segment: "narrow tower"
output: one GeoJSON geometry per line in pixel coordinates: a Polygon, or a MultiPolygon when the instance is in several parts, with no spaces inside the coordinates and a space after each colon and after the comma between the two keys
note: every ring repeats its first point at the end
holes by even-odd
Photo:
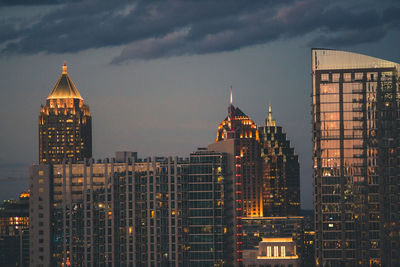
{"type": "MultiPolygon", "coordinates": [[[[241,169],[243,183],[237,191],[242,192],[241,197],[243,201],[243,216],[262,216],[260,178],[258,162],[260,157],[259,136],[257,129],[257,125],[239,108],[234,106],[232,103],[232,86],[230,92],[230,103],[228,109],[228,116],[220,124],[218,128],[216,142],[231,139],[236,140],[236,146],[235,146],[237,158],[241,160],[242,170],[241,169]]],[[[236,165],[240,165],[237,162],[236,165]]]]}
{"type": "Polygon", "coordinates": [[[226,193],[225,198],[228,199],[224,202],[225,212],[225,219],[227,226],[226,240],[224,246],[227,266],[241,266],[243,258],[242,249],[242,217],[260,217],[263,213],[262,209],[261,172],[260,148],[259,137],[256,124],[240,109],[232,104],[232,87],[228,109],[228,114],[224,120],[219,124],[217,131],[217,136],[214,143],[209,145],[208,149],[212,151],[223,152],[227,153],[227,174],[225,184],[226,193]],[[228,256],[233,252],[233,256],[228,256]]]}
{"type": "Polygon", "coordinates": [[[55,86],[47,98],[46,104],[41,106],[39,117],[39,159],[40,163],[60,163],[65,159],[75,162],[81,161],[85,158],[90,158],[92,155],[92,140],[91,117],[89,107],[85,103],[68,74],[65,61],[62,68],[62,73],[55,86]]]}
{"type": "Polygon", "coordinates": [[[261,144],[261,152],[263,168],[263,206],[264,216],[268,217],[275,216],[296,216],[300,214],[300,177],[298,156],[295,153],[281,126],[276,126],[276,121],[273,119],[271,105],[269,105],[268,112],[264,127],[259,127],[260,140],[261,144]]]}

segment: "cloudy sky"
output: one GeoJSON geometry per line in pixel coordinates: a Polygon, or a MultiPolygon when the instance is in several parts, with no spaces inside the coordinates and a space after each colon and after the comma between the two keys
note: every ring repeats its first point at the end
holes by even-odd
{"type": "Polygon", "coordinates": [[[311,104],[310,47],[323,47],[353,51],[393,61],[400,62],[400,2],[392,0],[339,0],[201,1],[126,1],[0,0],[0,113],[2,120],[0,127],[0,199],[15,197],[16,193],[27,187],[28,166],[38,160],[38,135],[37,118],[40,108],[60,75],[63,61],[67,62],[69,74],[91,110],[93,118],[94,157],[98,158],[111,157],[116,150],[138,151],[141,156],[162,155],[185,155],[214,141],[217,124],[226,116],[229,86],[233,86],[233,102],[259,125],[263,125],[269,102],[278,124],[283,126],[301,159],[302,208],[312,208],[311,129],[311,104]]]}

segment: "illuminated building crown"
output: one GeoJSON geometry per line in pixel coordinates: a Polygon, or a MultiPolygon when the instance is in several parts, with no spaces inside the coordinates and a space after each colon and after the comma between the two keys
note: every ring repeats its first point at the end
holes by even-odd
{"type": "Polygon", "coordinates": [[[62,68],[62,73],[55,86],[47,98],[48,99],[82,99],[82,98],[74,84],[70,78],[67,72],[67,67],[65,61],[62,68]]]}
{"type": "Polygon", "coordinates": [[[219,141],[228,139],[239,138],[254,138],[259,141],[258,131],[257,130],[257,126],[240,108],[236,107],[232,104],[232,88],[231,86],[230,95],[230,103],[228,107],[228,116],[220,123],[218,128],[216,141],[219,141]]]}

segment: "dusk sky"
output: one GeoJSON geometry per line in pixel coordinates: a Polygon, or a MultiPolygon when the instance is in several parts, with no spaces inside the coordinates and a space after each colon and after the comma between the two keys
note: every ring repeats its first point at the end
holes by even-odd
{"type": "Polygon", "coordinates": [[[214,141],[218,124],[227,114],[229,87],[233,86],[233,104],[239,107],[259,125],[263,125],[269,102],[278,125],[283,127],[299,156],[301,172],[301,199],[303,208],[312,209],[312,172],[310,47],[320,47],[338,49],[360,53],[400,63],[400,1],[379,0],[333,1],[326,0],[236,1],[112,1],[0,0],[0,112],[2,121],[0,128],[0,199],[15,198],[18,192],[28,188],[28,166],[38,162],[38,117],[40,108],[61,74],[61,67],[65,59],[68,66],[68,72],[85,101],[90,107],[93,119],[93,153],[95,158],[112,157],[117,150],[137,151],[140,157],[176,155],[185,157],[198,147],[205,147],[214,141]]]}

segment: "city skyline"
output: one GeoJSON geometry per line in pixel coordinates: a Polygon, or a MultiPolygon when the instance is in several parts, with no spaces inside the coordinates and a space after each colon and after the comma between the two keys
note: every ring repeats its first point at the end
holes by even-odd
{"type": "MultiPolygon", "coordinates": [[[[0,109],[2,115],[10,114],[3,124],[0,159],[4,167],[19,164],[24,168],[36,161],[37,149],[37,124],[38,103],[43,103],[59,75],[59,67],[66,59],[73,80],[91,108],[94,115],[93,153],[95,158],[110,157],[116,150],[134,150],[144,157],[160,152],[164,155],[185,155],[211,142],[215,135],[214,130],[225,111],[228,100],[228,87],[233,84],[234,97],[233,102],[240,106],[260,126],[267,113],[267,105],[271,102],[275,117],[285,129],[299,156],[301,171],[302,207],[312,208],[312,185],[310,93],[311,89],[309,50],[311,46],[324,44],[312,41],[317,35],[314,28],[299,37],[292,34],[289,38],[276,38],[268,41],[250,42],[236,48],[198,53],[190,52],[151,59],[134,59],[119,65],[110,65],[123,44],[112,47],[88,47],[81,51],[53,51],[44,49],[40,51],[21,51],[20,55],[1,52],[4,56],[0,63],[1,96],[0,109]],[[41,53],[48,50],[51,54],[41,53]]],[[[379,38],[350,43],[332,43],[336,47],[398,62],[400,56],[393,47],[400,40],[395,29],[388,27],[379,38]]],[[[11,14],[17,18],[29,11],[21,7],[6,7],[4,3],[0,12],[11,14]]],[[[20,176],[6,173],[0,181],[7,191],[7,176],[20,176]]],[[[281,7],[294,8],[299,1],[290,1],[281,7]]],[[[35,12],[52,12],[51,8],[35,7],[35,12]]],[[[355,25],[350,28],[357,33],[366,29],[355,25]]],[[[12,197],[2,191],[0,199],[12,197]]],[[[364,14],[370,9],[364,8],[360,12],[364,14]]],[[[388,24],[379,20],[379,26],[388,24]]],[[[395,5],[388,0],[385,5],[395,5]]],[[[300,19],[295,17],[295,23],[300,19]]]]}

